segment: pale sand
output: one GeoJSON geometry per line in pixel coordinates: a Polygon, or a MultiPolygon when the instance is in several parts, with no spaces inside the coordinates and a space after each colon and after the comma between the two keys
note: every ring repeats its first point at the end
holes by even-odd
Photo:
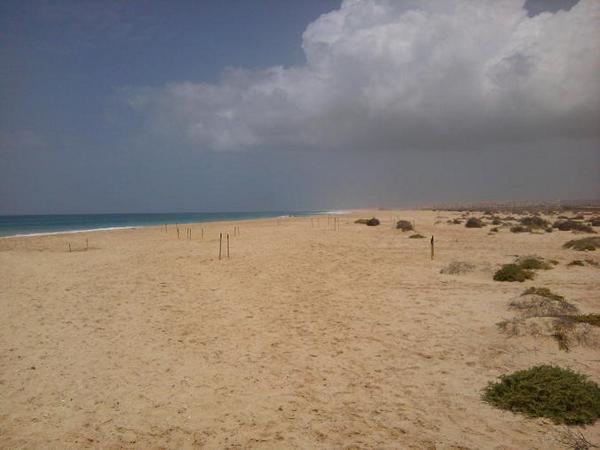
{"type": "MultiPolygon", "coordinates": [[[[177,240],[174,226],[114,231],[0,240],[0,448],[328,448],[547,449],[562,448],[554,439],[559,428],[546,420],[532,419],[495,409],[480,400],[480,390],[498,375],[543,362],[574,368],[600,383],[600,350],[581,346],[564,353],[551,338],[505,337],[494,324],[515,315],[506,304],[528,286],[546,286],[574,301],[585,312],[600,312],[600,268],[565,266],[570,260],[588,257],[600,262],[600,255],[561,249],[561,244],[574,237],[572,233],[487,235],[489,230],[444,224],[454,213],[373,211],[343,215],[339,232],[328,230],[326,216],[314,221],[304,218],[193,225],[193,241],[184,240],[186,224],[181,226],[182,239],[177,240]],[[492,282],[493,270],[516,255],[535,254],[560,261],[555,269],[539,272],[535,281],[522,283],[492,282]],[[415,220],[419,232],[436,236],[436,260],[430,260],[428,239],[408,239],[408,234],[391,228],[392,217],[415,220]],[[231,238],[231,260],[218,261],[218,232],[231,232],[239,224],[242,236],[231,238]],[[473,262],[478,270],[463,276],[440,275],[440,269],[453,260],[473,262]],[[375,215],[384,221],[378,228],[353,224],[354,219],[375,215]],[[200,227],[205,227],[205,240],[200,242],[200,227]],[[90,251],[74,251],[83,248],[88,237],[90,251]],[[433,225],[439,213],[444,223],[433,225]]],[[[599,422],[582,430],[589,440],[600,444],[599,422]]]]}

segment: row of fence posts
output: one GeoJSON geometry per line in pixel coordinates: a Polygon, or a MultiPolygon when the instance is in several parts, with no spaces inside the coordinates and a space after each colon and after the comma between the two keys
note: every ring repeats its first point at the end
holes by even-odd
{"type": "Polygon", "coordinates": [[[335,217],[327,216],[328,220],[328,228],[332,229],[334,231],[339,231],[340,227],[340,222],[338,217],[335,217]]]}
{"type": "MultiPolygon", "coordinates": [[[[332,227],[332,230],[339,231],[339,218],[328,216],[328,227],[332,227]]],[[[430,239],[431,255],[431,260],[433,260],[435,255],[435,242],[433,234],[430,239]]],[[[222,251],[223,237],[223,233],[220,233],[219,240],[219,260],[221,260],[223,256],[222,251]]],[[[228,260],[230,257],[230,252],[229,233],[226,233],[226,253],[228,260]]],[[[188,240],[192,239],[192,228],[186,228],[186,236],[188,240]]],[[[239,226],[234,226],[233,232],[233,236],[240,236],[240,231],[239,226]]],[[[87,237],[85,251],[89,250],[89,241],[87,237]]],[[[178,224],[176,224],[177,235],[179,240],[180,234],[178,224]]],[[[71,243],[69,241],[68,246],[69,253],[73,252],[72,251],[71,243]]],[[[201,238],[203,241],[204,233],[204,228],[201,228],[201,238]]],[[[314,219],[311,217],[311,227],[314,227],[314,219]]],[[[164,224],[165,232],[168,232],[168,225],[164,224]]],[[[319,226],[319,220],[317,217],[317,226],[319,226]]],[[[393,223],[396,223],[395,217],[393,223]]],[[[413,219],[413,228],[415,223],[413,219]]]]}
{"type": "MultiPolygon", "coordinates": [[[[219,238],[219,260],[223,259],[223,237],[224,237],[223,233],[220,233],[219,238]]],[[[226,247],[226,257],[230,259],[230,237],[229,233],[225,233],[226,247]]],[[[191,241],[192,238],[192,228],[186,228],[186,238],[191,241]]],[[[240,226],[234,226],[233,231],[233,236],[240,236],[240,226]]],[[[176,224],[177,237],[180,238],[180,232],[178,224],[176,224]]],[[[204,238],[204,229],[202,226],[201,231],[201,240],[205,239],[204,238]]],[[[168,225],[164,223],[164,228],[165,232],[168,232],[168,225]]]]}

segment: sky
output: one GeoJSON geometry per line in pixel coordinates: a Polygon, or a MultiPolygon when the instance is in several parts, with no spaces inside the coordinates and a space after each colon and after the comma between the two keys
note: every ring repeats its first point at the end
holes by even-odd
{"type": "Polygon", "coordinates": [[[276,0],[166,1],[154,0],[52,1],[4,0],[0,6],[0,214],[57,214],[61,213],[307,210],[418,206],[441,202],[600,199],[600,3],[596,0],[310,0],[291,2],[276,0]]]}

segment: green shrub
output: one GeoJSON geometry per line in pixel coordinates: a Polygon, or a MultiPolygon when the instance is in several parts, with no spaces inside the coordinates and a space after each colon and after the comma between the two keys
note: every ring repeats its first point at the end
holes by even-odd
{"type": "Polygon", "coordinates": [[[482,393],[482,400],[501,409],[524,414],[530,417],[544,417],[550,419],[557,424],[580,425],[594,423],[600,416],[600,389],[597,384],[587,379],[587,377],[571,370],[549,365],[540,365],[531,368],[500,376],[500,381],[489,383],[482,393]]]}
{"type": "Polygon", "coordinates": [[[600,237],[589,237],[585,238],[578,239],[567,241],[563,246],[564,248],[568,248],[579,251],[587,251],[585,250],[593,251],[597,249],[595,248],[600,248],[600,237]]]}
{"type": "Polygon", "coordinates": [[[525,269],[516,264],[505,264],[495,273],[493,278],[495,281],[522,282],[528,279],[533,279],[534,275],[532,271],[525,269]]]}
{"type": "Polygon", "coordinates": [[[465,227],[470,228],[481,228],[485,225],[484,224],[480,219],[472,217],[473,218],[469,218],[465,224],[465,227]]]}

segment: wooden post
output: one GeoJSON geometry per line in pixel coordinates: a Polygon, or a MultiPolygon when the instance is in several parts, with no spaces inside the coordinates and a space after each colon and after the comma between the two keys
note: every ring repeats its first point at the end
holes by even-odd
{"type": "Polygon", "coordinates": [[[204,232],[204,228],[201,228],[201,240],[203,240],[204,232]]]}
{"type": "Polygon", "coordinates": [[[222,233],[220,233],[219,248],[219,260],[221,260],[222,254],[222,233]]]}
{"type": "Polygon", "coordinates": [[[227,233],[227,257],[229,260],[230,254],[229,248],[230,250],[229,242],[229,233],[227,233]]]}
{"type": "Polygon", "coordinates": [[[73,251],[71,249],[71,245],[72,244],[68,243],[69,252],[73,251]]]}
{"type": "Polygon", "coordinates": [[[432,235],[431,239],[430,243],[431,241],[431,260],[435,259],[434,258],[434,236],[432,235]]]}
{"type": "Polygon", "coordinates": [[[167,224],[164,224],[165,231],[166,233],[168,229],[167,228],[167,224]]]}
{"type": "Polygon", "coordinates": [[[179,228],[177,226],[177,234],[179,240],[180,237],[179,228]]]}
{"type": "Polygon", "coordinates": [[[88,238],[86,238],[86,251],[87,251],[89,247],[88,238]]]}

